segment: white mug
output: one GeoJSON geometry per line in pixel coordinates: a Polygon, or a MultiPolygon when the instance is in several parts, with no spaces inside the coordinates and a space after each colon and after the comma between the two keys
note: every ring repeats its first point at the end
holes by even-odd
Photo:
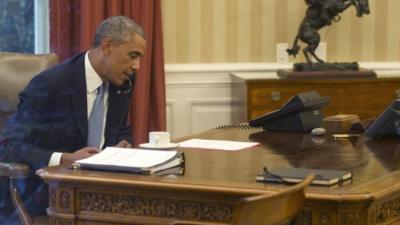
{"type": "Polygon", "coordinates": [[[164,146],[170,144],[170,136],[169,132],[163,131],[151,131],[153,132],[149,132],[149,144],[156,146],[164,146]]]}

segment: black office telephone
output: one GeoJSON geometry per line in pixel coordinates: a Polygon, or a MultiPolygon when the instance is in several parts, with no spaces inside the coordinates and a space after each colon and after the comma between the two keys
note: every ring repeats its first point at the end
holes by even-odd
{"type": "Polygon", "coordinates": [[[317,127],[321,126],[323,118],[323,114],[321,110],[324,107],[329,103],[331,97],[321,97],[315,90],[310,92],[302,93],[296,95],[292,97],[280,108],[276,110],[261,116],[249,121],[250,126],[257,127],[261,127],[268,131],[287,131],[292,132],[303,131],[307,131],[317,127]]]}

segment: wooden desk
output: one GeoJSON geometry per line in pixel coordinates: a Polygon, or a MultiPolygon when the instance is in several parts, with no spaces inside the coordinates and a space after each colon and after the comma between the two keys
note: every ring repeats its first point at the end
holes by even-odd
{"type": "Polygon", "coordinates": [[[357,79],[302,79],[290,80],[271,78],[268,74],[256,73],[233,73],[232,94],[233,99],[241,104],[245,115],[244,121],[249,120],[261,115],[279,108],[291,97],[299,93],[312,91],[316,91],[322,96],[330,96],[331,99],[329,105],[323,109],[325,116],[340,114],[357,114],[361,119],[365,119],[378,116],[390,102],[397,98],[400,98],[400,78],[357,79]]]}
{"type": "Polygon", "coordinates": [[[286,167],[298,167],[351,170],[354,174],[353,183],[341,186],[327,187],[312,186],[307,189],[307,200],[303,210],[296,220],[296,224],[307,225],[369,225],[392,224],[400,220],[400,138],[389,138],[367,141],[362,137],[336,140],[330,137],[317,138],[301,133],[266,133],[256,129],[239,130],[234,128],[207,132],[194,136],[203,138],[250,141],[259,141],[261,145],[245,150],[233,152],[187,149],[178,149],[185,152],[186,159],[185,174],[181,176],[167,176],[163,177],[79,170],[75,171],[67,168],[50,167],[37,171],[37,174],[49,184],[50,198],[50,206],[48,212],[51,217],[51,224],[167,224],[176,218],[195,220],[220,221],[230,221],[233,208],[240,197],[282,190],[288,186],[280,184],[265,184],[255,182],[255,177],[264,165],[269,168],[286,167]]]}

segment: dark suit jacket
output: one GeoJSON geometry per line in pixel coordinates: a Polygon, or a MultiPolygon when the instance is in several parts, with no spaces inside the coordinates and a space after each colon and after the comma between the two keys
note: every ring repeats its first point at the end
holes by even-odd
{"type": "MultiPolygon", "coordinates": [[[[86,146],[88,129],[86,84],[84,64],[84,52],[35,76],[20,94],[20,102],[16,113],[9,120],[0,139],[0,161],[21,162],[30,165],[32,169],[32,177],[27,180],[23,196],[28,203],[28,208],[34,214],[43,213],[48,204],[46,187],[38,177],[34,175],[34,171],[42,167],[46,167],[53,152],[73,152],[86,146]],[[35,196],[36,192],[40,197],[35,196]]],[[[109,91],[108,111],[105,129],[105,146],[112,146],[124,139],[131,141],[130,127],[126,123],[131,92],[120,94],[117,87],[110,84],[109,91]]],[[[6,185],[4,181],[0,186],[0,212],[10,204],[6,185]]],[[[0,214],[0,224],[2,219],[0,214]]]]}

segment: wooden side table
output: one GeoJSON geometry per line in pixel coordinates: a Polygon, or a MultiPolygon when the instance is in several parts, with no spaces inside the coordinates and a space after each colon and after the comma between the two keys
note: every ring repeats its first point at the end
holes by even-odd
{"type": "Polygon", "coordinates": [[[390,102],[397,98],[400,98],[400,77],[396,78],[388,78],[362,79],[358,78],[354,79],[302,79],[290,80],[280,79],[273,73],[233,73],[232,92],[233,99],[243,105],[245,115],[243,116],[248,120],[279,108],[291,97],[301,92],[316,91],[322,96],[330,96],[330,103],[323,110],[325,116],[340,114],[355,114],[359,115],[360,119],[364,119],[378,116],[390,102]]]}

